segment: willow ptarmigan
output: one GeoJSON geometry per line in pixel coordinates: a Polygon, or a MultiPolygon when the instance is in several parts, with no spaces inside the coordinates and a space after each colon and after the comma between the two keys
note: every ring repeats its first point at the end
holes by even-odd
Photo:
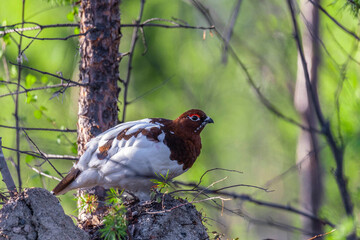
{"type": "Polygon", "coordinates": [[[111,187],[124,189],[132,193],[141,200],[148,200],[151,188],[154,184],[149,180],[156,178],[156,174],[168,175],[169,179],[176,177],[188,170],[194,163],[200,153],[201,147],[201,141],[200,134],[207,123],[213,123],[213,120],[200,110],[193,109],[184,113],[174,120],[170,120],[159,118],[152,118],[123,123],[116,126],[108,130],[89,141],[86,145],[87,149],[65,178],[53,189],[53,194],[58,195],[63,194],[73,189],[82,188],[90,188],[96,186],[111,187]]]}

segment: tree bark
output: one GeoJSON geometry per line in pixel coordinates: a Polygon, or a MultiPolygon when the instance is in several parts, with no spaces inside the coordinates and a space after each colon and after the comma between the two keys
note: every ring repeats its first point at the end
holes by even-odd
{"type": "MultiPolygon", "coordinates": [[[[297,162],[300,166],[300,201],[304,209],[309,210],[312,214],[317,215],[321,205],[323,192],[322,179],[322,173],[319,155],[318,142],[317,134],[313,131],[301,130],[298,141],[297,152],[297,162]]],[[[302,38],[305,57],[310,71],[310,80],[315,93],[317,94],[318,70],[320,61],[319,34],[319,12],[317,7],[307,1],[301,0],[301,11],[305,19],[306,27],[302,38]]],[[[303,70],[300,58],[298,61],[298,69],[294,103],[297,110],[301,116],[303,125],[313,129],[317,129],[317,121],[311,98],[308,94],[303,70]]],[[[323,232],[322,226],[319,222],[303,218],[303,228],[309,230],[315,234],[319,234],[323,232]]],[[[321,0],[315,0],[319,3],[321,0]]]]}
{"type": "MultiPolygon", "coordinates": [[[[85,35],[80,37],[80,71],[79,82],[87,85],[80,88],[79,100],[78,125],[78,153],[80,157],[86,149],[86,144],[92,138],[117,124],[118,120],[118,111],[117,102],[120,89],[117,84],[119,77],[119,47],[121,34],[120,33],[120,9],[119,11],[120,0],[82,0],[80,8],[80,32],[85,35]]],[[[101,188],[98,194],[99,201],[104,198],[105,191],[101,188]]]]}

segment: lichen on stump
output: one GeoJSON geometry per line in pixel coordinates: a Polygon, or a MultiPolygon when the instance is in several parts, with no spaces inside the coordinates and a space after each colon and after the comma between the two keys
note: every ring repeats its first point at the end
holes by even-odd
{"type": "Polygon", "coordinates": [[[57,198],[48,191],[41,188],[33,188],[29,189],[26,189],[16,197],[13,198],[7,203],[3,207],[0,211],[0,239],[23,240],[30,240],[34,239],[47,240],[84,240],[89,239],[89,236],[83,231],[75,226],[71,218],[65,214],[57,198]]]}
{"type": "Polygon", "coordinates": [[[209,239],[206,229],[202,222],[202,218],[201,213],[197,211],[194,205],[183,199],[175,199],[168,195],[159,194],[156,198],[160,200],[158,202],[154,201],[148,204],[141,203],[137,203],[129,207],[127,215],[128,223],[128,232],[130,239],[136,240],[137,239],[160,239],[164,240],[183,239],[192,240],[205,239],[209,239]]]}

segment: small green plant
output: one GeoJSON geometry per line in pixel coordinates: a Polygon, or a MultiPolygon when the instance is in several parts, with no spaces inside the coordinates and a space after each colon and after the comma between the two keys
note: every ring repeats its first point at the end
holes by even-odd
{"type": "Polygon", "coordinates": [[[169,172],[168,170],[165,176],[163,174],[159,173],[160,174],[155,173],[155,175],[158,177],[155,179],[151,179],[151,183],[152,182],[156,184],[153,188],[157,189],[160,193],[164,188],[168,188],[169,186],[169,182],[168,184],[169,178],[169,172]]]}
{"type": "Polygon", "coordinates": [[[102,238],[106,240],[110,240],[125,239],[127,235],[127,222],[125,217],[127,209],[123,204],[122,200],[120,196],[124,192],[118,193],[115,189],[111,188],[108,193],[106,200],[106,205],[109,206],[109,209],[106,216],[105,216],[103,221],[104,227],[99,230],[102,238]]]}
{"type": "Polygon", "coordinates": [[[84,211],[87,213],[92,213],[96,211],[98,204],[97,198],[95,195],[89,194],[85,192],[84,192],[80,195],[81,203],[80,208],[79,206],[80,211],[84,211]]]}
{"type": "MultiPolygon", "coordinates": [[[[158,177],[155,179],[151,179],[151,183],[152,182],[156,184],[152,187],[152,190],[150,194],[151,199],[154,199],[156,194],[156,191],[160,192],[164,189],[167,189],[169,186],[169,182],[168,184],[169,178],[169,172],[168,170],[165,176],[163,174],[159,173],[160,174],[155,173],[155,175],[158,177]]],[[[162,200],[157,199],[156,201],[158,202],[162,200]]]]}

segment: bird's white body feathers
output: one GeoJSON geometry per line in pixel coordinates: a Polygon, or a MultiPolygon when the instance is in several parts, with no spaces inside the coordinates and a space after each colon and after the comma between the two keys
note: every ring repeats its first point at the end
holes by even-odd
{"type": "Polygon", "coordinates": [[[163,132],[156,138],[160,141],[154,141],[148,138],[140,132],[139,134],[132,135],[142,129],[149,130],[155,127],[160,129],[161,124],[157,123],[152,123],[150,118],[141,120],[128,122],[118,125],[104,132],[93,139],[86,145],[87,149],[80,159],[73,167],[81,171],[74,181],[63,190],[59,194],[78,188],[88,188],[100,185],[106,188],[114,187],[117,188],[124,188],[132,192],[141,200],[147,200],[149,197],[149,189],[155,184],[150,181],[150,179],[156,178],[156,174],[166,176],[167,172],[170,178],[175,177],[185,172],[183,169],[183,164],[179,164],[176,160],[170,160],[170,148],[164,143],[165,133],[163,132]],[[107,151],[107,155],[103,160],[98,157],[100,153],[99,148],[112,141],[107,151]],[[126,136],[134,135],[127,139],[125,138],[118,139],[117,136],[126,129],[126,136]]]}

